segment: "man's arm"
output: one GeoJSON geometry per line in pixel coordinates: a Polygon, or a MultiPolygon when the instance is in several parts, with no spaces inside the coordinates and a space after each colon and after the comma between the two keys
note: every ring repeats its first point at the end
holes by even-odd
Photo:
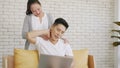
{"type": "Polygon", "coordinates": [[[27,34],[27,39],[30,43],[35,44],[36,42],[36,37],[43,35],[48,35],[49,34],[49,30],[37,30],[29,32],[27,34]]]}

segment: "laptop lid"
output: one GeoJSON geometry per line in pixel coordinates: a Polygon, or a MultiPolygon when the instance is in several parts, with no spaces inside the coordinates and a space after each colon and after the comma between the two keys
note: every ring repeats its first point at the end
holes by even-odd
{"type": "Polygon", "coordinates": [[[71,62],[72,64],[73,58],[72,57],[68,57],[56,56],[50,55],[42,54],[40,55],[39,64],[39,68],[70,68],[71,66],[71,62]]]}

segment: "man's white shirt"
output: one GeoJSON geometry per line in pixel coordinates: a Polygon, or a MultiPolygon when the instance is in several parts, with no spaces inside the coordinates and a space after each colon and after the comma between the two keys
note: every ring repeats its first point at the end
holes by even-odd
{"type": "Polygon", "coordinates": [[[65,42],[61,39],[60,38],[56,44],[52,44],[49,40],[44,40],[43,38],[39,37],[37,37],[36,40],[36,44],[35,44],[37,48],[38,52],[39,50],[39,56],[41,52],[41,54],[44,54],[52,55],[61,56],[65,56],[65,55],[69,56],[73,56],[72,50],[69,44],[67,43],[63,43],[65,42]]]}

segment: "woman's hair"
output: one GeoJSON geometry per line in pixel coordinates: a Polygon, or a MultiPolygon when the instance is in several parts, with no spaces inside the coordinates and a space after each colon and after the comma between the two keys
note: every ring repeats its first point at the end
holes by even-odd
{"type": "Polygon", "coordinates": [[[37,0],[28,0],[27,5],[26,15],[32,14],[32,12],[30,8],[32,4],[36,3],[40,5],[42,4],[37,0]]]}

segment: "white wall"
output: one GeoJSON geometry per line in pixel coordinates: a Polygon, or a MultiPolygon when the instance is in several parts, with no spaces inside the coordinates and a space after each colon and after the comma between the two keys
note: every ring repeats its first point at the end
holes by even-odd
{"type": "MultiPolygon", "coordinates": [[[[114,5],[115,3],[114,8],[114,21],[117,22],[115,21],[120,21],[120,0],[115,0],[114,3],[115,1],[114,5]]],[[[114,67],[115,68],[120,68],[120,46],[116,47],[114,49],[115,58],[114,56],[115,62],[114,64],[115,64],[114,67]]],[[[120,28],[117,24],[116,26],[115,24],[114,29],[118,30],[116,29],[120,29],[120,28]]],[[[116,41],[120,41],[117,39],[113,40],[116,41]]],[[[115,34],[115,33],[113,34],[117,36],[119,34],[115,34]]]]}
{"type": "MultiPolygon", "coordinates": [[[[114,57],[112,42],[112,39],[110,38],[111,34],[111,31],[113,27],[113,23],[114,7],[114,0],[40,0],[42,4],[42,6],[45,12],[51,13],[53,15],[54,19],[58,17],[62,17],[66,19],[69,23],[70,26],[65,35],[69,40],[71,44],[73,49],[76,49],[89,48],[89,53],[95,56],[96,64],[96,68],[113,68],[114,66],[113,61],[114,61],[113,57],[114,57]]],[[[1,67],[2,63],[2,55],[12,54],[14,48],[23,48],[24,46],[24,41],[21,37],[21,32],[23,21],[25,15],[26,7],[27,0],[0,0],[0,68],[3,68],[1,67]]]]}

